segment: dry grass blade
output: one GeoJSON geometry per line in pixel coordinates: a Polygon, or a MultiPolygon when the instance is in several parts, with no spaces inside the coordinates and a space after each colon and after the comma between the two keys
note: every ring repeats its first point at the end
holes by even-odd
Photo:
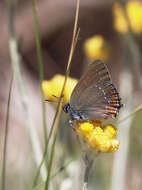
{"type": "Polygon", "coordinates": [[[72,41],[71,48],[68,61],[67,66],[65,77],[65,78],[61,94],[60,96],[58,105],[57,110],[57,118],[55,124],[56,124],[53,141],[51,149],[51,155],[49,161],[48,168],[48,172],[47,179],[45,185],[45,190],[48,190],[49,186],[50,175],[51,171],[52,165],[54,154],[55,145],[57,133],[58,131],[60,118],[62,110],[63,98],[65,88],[68,76],[69,76],[71,64],[72,57],[75,49],[75,47],[77,40],[78,35],[77,28],[78,19],[79,11],[80,0],[77,0],[77,3],[76,12],[74,25],[73,36],[72,41]]]}
{"type": "Polygon", "coordinates": [[[8,134],[9,125],[9,121],[10,105],[11,95],[13,80],[13,73],[11,79],[10,83],[9,92],[8,99],[7,110],[6,119],[6,123],[4,137],[4,141],[3,156],[2,171],[2,177],[1,184],[2,190],[5,190],[5,180],[6,168],[6,164],[7,150],[8,134]]]}
{"type": "Polygon", "coordinates": [[[116,123],[119,124],[125,121],[136,114],[138,111],[142,110],[142,104],[140,105],[136,108],[135,108],[133,112],[128,115],[121,120],[120,120],[116,123]]]}
{"type": "MultiPolygon", "coordinates": [[[[30,137],[31,142],[34,154],[35,154],[35,160],[37,164],[38,166],[42,158],[42,153],[39,141],[35,128],[31,119],[31,116],[28,105],[29,104],[28,99],[24,85],[23,79],[22,78],[20,65],[21,63],[21,58],[18,47],[18,41],[17,43],[15,28],[14,23],[15,15],[14,2],[10,0],[7,0],[6,2],[8,14],[8,28],[10,36],[9,41],[9,45],[11,61],[12,66],[14,74],[15,79],[17,83],[18,90],[20,95],[22,105],[26,120],[26,125],[28,133],[30,137]]],[[[46,176],[46,168],[44,165],[40,173],[43,180],[45,180],[46,176]]]]}

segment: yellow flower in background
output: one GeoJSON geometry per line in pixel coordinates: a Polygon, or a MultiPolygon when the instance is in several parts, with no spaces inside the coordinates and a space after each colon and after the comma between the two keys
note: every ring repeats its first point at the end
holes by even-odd
{"type": "MultiPolygon", "coordinates": [[[[44,95],[44,98],[50,100],[57,101],[57,97],[58,98],[60,97],[63,85],[64,84],[65,76],[61,75],[55,75],[51,80],[45,81],[42,82],[42,87],[44,95]]],[[[68,103],[70,99],[71,94],[74,88],[77,83],[77,80],[72,78],[68,77],[67,82],[64,93],[64,102],[68,103]]]]}
{"type": "Polygon", "coordinates": [[[131,1],[127,3],[126,8],[126,9],[128,16],[131,28],[132,28],[133,32],[137,33],[138,34],[142,32],[142,3],[139,1],[131,1]]]}
{"type": "Polygon", "coordinates": [[[126,18],[122,5],[118,3],[115,3],[113,8],[114,18],[114,26],[117,31],[123,34],[126,34],[128,31],[128,23],[129,20],[129,22],[131,29],[134,33],[139,34],[142,32],[142,3],[138,1],[129,1],[126,5],[126,13],[128,17],[128,18],[126,18]],[[130,19],[128,20],[127,22],[127,19],[130,19]]]}
{"type": "Polygon", "coordinates": [[[100,59],[105,60],[108,58],[109,54],[110,48],[108,44],[101,35],[97,35],[95,36],[94,36],[86,40],[84,44],[84,48],[86,56],[92,61],[96,59],[100,59]]]}
{"type": "Polygon", "coordinates": [[[119,148],[119,144],[120,144],[119,140],[115,139],[115,138],[117,134],[117,129],[112,125],[106,125],[103,130],[102,125],[100,121],[93,121],[92,123],[86,122],[81,122],[75,121],[75,129],[78,135],[82,137],[84,141],[85,141],[93,148],[100,152],[114,152],[119,148]]]}
{"type": "Polygon", "coordinates": [[[116,3],[115,3],[113,7],[114,19],[114,26],[117,31],[123,34],[126,34],[128,31],[128,24],[126,19],[125,16],[123,9],[121,5],[122,4],[116,3]]]}

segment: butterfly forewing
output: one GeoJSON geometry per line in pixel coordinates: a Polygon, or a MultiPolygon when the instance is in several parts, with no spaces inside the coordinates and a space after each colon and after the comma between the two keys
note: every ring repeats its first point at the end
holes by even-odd
{"type": "MultiPolygon", "coordinates": [[[[82,107],[82,105],[86,104],[86,99],[89,97],[93,99],[94,100],[96,95],[97,97],[98,95],[99,94],[93,92],[95,91],[91,89],[96,87],[97,90],[96,84],[97,85],[103,83],[106,81],[107,82],[111,80],[109,75],[108,70],[106,66],[102,61],[98,60],[96,61],[95,61],[91,64],[88,66],[88,70],[87,71],[81,78],[78,83],[75,87],[71,96],[70,103],[73,108],[78,109],[78,105],[80,107],[82,107]],[[86,93],[88,90],[89,94],[86,93]]],[[[100,88],[100,85],[99,86],[100,88]]]]}
{"type": "Polygon", "coordinates": [[[110,77],[107,67],[102,61],[98,60],[89,65],[87,72],[82,76],[72,93],[70,103],[71,107],[75,110],[80,112],[86,117],[89,119],[101,119],[111,117],[115,117],[117,114],[121,106],[120,102],[120,98],[118,93],[116,89],[112,83],[110,77]]]}

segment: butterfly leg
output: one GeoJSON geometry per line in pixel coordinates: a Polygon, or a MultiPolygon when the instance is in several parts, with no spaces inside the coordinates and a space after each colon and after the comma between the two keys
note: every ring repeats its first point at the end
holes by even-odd
{"type": "Polygon", "coordinates": [[[75,127],[72,119],[70,119],[69,122],[70,125],[73,130],[75,131],[75,127]]]}
{"type": "Polygon", "coordinates": [[[88,119],[87,122],[92,123],[92,121],[88,119]]]}

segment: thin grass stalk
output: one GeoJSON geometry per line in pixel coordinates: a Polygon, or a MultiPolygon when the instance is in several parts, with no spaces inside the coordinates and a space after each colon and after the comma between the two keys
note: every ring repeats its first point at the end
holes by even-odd
{"type": "Polygon", "coordinates": [[[63,98],[65,88],[67,80],[68,77],[70,72],[71,62],[75,47],[77,40],[78,35],[77,28],[78,19],[79,11],[80,0],[77,0],[76,12],[74,25],[72,41],[69,57],[66,70],[65,78],[63,86],[59,100],[57,111],[56,127],[55,130],[53,141],[51,149],[51,153],[48,166],[48,173],[45,185],[45,190],[48,190],[49,188],[49,182],[50,176],[52,165],[54,154],[55,145],[57,134],[58,131],[60,118],[62,110],[63,98]]]}
{"type": "Polygon", "coordinates": [[[37,184],[38,178],[39,178],[40,170],[42,166],[42,164],[43,164],[46,157],[49,143],[50,139],[51,138],[54,127],[58,113],[59,103],[58,103],[55,115],[52,123],[51,130],[50,130],[48,138],[46,143],[46,147],[44,151],[43,157],[40,164],[38,169],[34,180],[33,186],[34,188],[37,184]]]}
{"type": "MultiPolygon", "coordinates": [[[[54,135],[53,142],[51,150],[51,154],[48,166],[48,175],[49,173],[50,175],[51,170],[51,169],[53,158],[55,145],[57,133],[59,125],[60,118],[62,110],[63,100],[63,95],[61,95],[65,92],[63,91],[61,93],[61,94],[58,105],[57,110],[57,118],[55,120],[56,126],[54,135]]],[[[47,177],[45,188],[46,189],[48,190],[48,186],[50,177],[51,176],[49,175],[47,177]]],[[[65,79],[64,82],[63,88],[62,88],[64,91],[65,87],[65,86],[67,79],[65,79]]],[[[72,47],[75,48],[75,46],[72,47]]],[[[75,40],[76,42],[76,39],[75,40]]]]}
{"type": "Polygon", "coordinates": [[[58,113],[59,105],[59,101],[57,107],[56,111],[52,124],[49,134],[49,136],[48,136],[45,148],[44,152],[43,157],[37,171],[33,184],[33,188],[34,187],[37,185],[38,177],[39,179],[40,170],[42,166],[42,164],[43,164],[45,159],[47,155],[48,148],[49,142],[51,138],[52,134],[55,124],[58,113]]]}
{"type": "Polygon", "coordinates": [[[48,171],[47,178],[45,184],[45,190],[48,190],[49,186],[49,182],[51,170],[53,161],[55,146],[56,140],[58,129],[60,118],[62,110],[62,104],[63,99],[62,98],[60,102],[61,102],[60,104],[59,102],[58,116],[57,114],[56,124],[55,133],[54,134],[53,141],[51,149],[51,153],[50,158],[48,165],[48,171]]]}
{"type": "Polygon", "coordinates": [[[122,119],[117,122],[117,124],[123,123],[124,122],[131,117],[135,117],[133,116],[138,112],[142,110],[142,105],[140,105],[137,107],[129,114],[122,119]]]}
{"type": "Polygon", "coordinates": [[[1,186],[2,188],[0,189],[5,190],[5,181],[6,167],[7,151],[7,146],[8,138],[9,126],[9,122],[10,108],[11,94],[12,90],[13,78],[13,73],[10,81],[9,91],[8,98],[7,109],[6,118],[6,122],[4,136],[4,140],[3,155],[2,170],[2,175],[1,186]]]}
{"type": "MultiPolygon", "coordinates": [[[[21,97],[21,101],[23,108],[26,120],[26,124],[27,130],[29,134],[33,150],[35,157],[36,164],[39,165],[40,162],[42,158],[42,153],[38,137],[34,126],[33,125],[31,118],[30,113],[28,106],[28,97],[25,90],[23,81],[20,68],[21,59],[20,54],[18,50],[18,45],[16,37],[15,29],[14,24],[14,8],[13,1],[11,0],[6,0],[6,3],[8,15],[8,28],[10,36],[9,42],[9,46],[10,52],[11,62],[15,78],[17,82],[19,93],[21,97]]],[[[45,180],[46,176],[46,169],[45,164],[42,168],[40,173],[43,180],[45,180]]]]}
{"type": "Polygon", "coordinates": [[[37,2],[36,0],[32,0],[33,14],[34,18],[35,30],[36,44],[37,48],[38,64],[39,69],[40,85],[41,94],[42,106],[42,112],[43,126],[44,136],[45,144],[46,146],[47,137],[47,133],[46,116],[46,108],[45,104],[43,91],[42,86],[42,81],[44,80],[43,63],[42,53],[40,31],[39,23],[38,19],[37,2]]]}
{"type": "Polygon", "coordinates": [[[68,166],[69,165],[71,165],[69,164],[75,160],[73,159],[72,159],[66,163],[57,170],[51,177],[51,179],[52,179],[58,175],[60,173],[65,170],[68,166]]]}
{"type": "MultiPolygon", "coordinates": [[[[54,117],[50,132],[49,133],[48,139],[47,142],[47,146],[48,148],[48,144],[50,139],[51,138],[55,123],[58,112],[58,110],[57,108],[55,115],[55,117],[54,117]]],[[[75,50],[75,48],[79,34],[79,30],[80,32],[79,28],[76,34],[76,36],[74,40],[74,45],[75,46],[71,47],[71,49],[74,48],[75,50]]],[[[67,79],[67,77],[65,80],[65,81],[64,85],[66,83],[67,79]]],[[[65,89],[62,89],[61,96],[62,94],[64,90],[65,89]]],[[[67,70],[70,70],[70,68],[67,68],[67,70]]],[[[63,84],[63,88],[65,88],[64,86],[63,84]]],[[[69,63],[68,63],[69,65],[71,64],[69,63]]],[[[73,56],[73,51],[72,54],[73,56]]],[[[66,76],[65,74],[65,78],[66,76]]],[[[71,60],[70,59],[70,61],[71,61],[71,60]]],[[[69,76],[69,73],[68,74],[69,76]]]]}
{"type": "Polygon", "coordinates": [[[50,132],[49,133],[49,137],[48,135],[47,141],[45,147],[45,148],[42,159],[37,171],[36,175],[34,179],[33,186],[34,188],[37,184],[38,180],[41,168],[44,162],[47,155],[48,148],[49,142],[50,139],[52,134],[53,128],[54,127],[58,112],[58,106],[59,106],[58,104],[56,111],[53,121],[50,132]]]}
{"type": "MultiPolygon", "coordinates": [[[[48,190],[49,181],[50,177],[51,170],[53,159],[55,145],[57,133],[59,125],[60,118],[62,110],[63,100],[63,96],[65,87],[67,80],[67,78],[65,78],[62,90],[61,95],[59,99],[59,102],[57,107],[57,111],[55,116],[56,116],[54,120],[54,124],[56,124],[55,127],[56,125],[54,136],[51,150],[51,154],[48,166],[48,174],[46,182],[45,189],[48,190]]],[[[76,44],[77,40],[76,37],[74,41],[76,44]]],[[[74,46],[71,47],[74,48],[75,48],[75,44],[74,46]]],[[[78,31],[77,33],[77,38],[78,36],[78,31]]],[[[70,69],[70,67],[67,68],[70,69]]],[[[52,125],[53,127],[55,126],[53,125],[52,125]]],[[[73,56],[73,51],[72,54],[73,56]]],[[[69,64],[71,63],[70,61],[69,64]]],[[[68,73],[69,75],[69,72],[68,73]]],[[[49,141],[48,142],[49,144],[49,141]]],[[[47,145],[48,147],[48,144],[47,145]]]]}
{"type": "MultiPolygon", "coordinates": [[[[57,175],[65,170],[68,166],[69,165],[71,165],[69,164],[75,160],[73,159],[72,159],[66,163],[57,170],[50,178],[51,179],[52,179],[57,176],[57,175]]],[[[40,187],[44,186],[44,182],[41,183],[37,185],[37,184],[31,189],[34,190],[38,189],[38,187],[40,187]]]]}

